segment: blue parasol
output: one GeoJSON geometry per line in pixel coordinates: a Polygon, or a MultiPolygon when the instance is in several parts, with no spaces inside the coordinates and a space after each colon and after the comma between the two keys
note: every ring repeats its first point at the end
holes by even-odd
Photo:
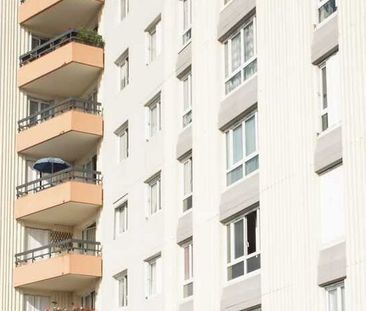
{"type": "Polygon", "coordinates": [[[55,173],[71,167],[71,165],[67,162],[59,158],[49,157],[48,158],[44,158],[37,160],[33,166],[33,170],[34,169],[42,173],[55,173]]]}

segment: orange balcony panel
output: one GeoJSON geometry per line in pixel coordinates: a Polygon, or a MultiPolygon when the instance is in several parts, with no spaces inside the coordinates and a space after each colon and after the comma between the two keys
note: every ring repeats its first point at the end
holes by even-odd
{"type": "Polygon", "coordinates": [[[19,10],[18,20],[21,25],[25,27],[33,33],[46,35],[50,37],[57,35],[69,29],[78,28],[84,25],[88,25],[93,18],[97,19],[99,10],[100,10],[105,0],[25,0],[25,2],[20,5],[19,10]]]}
{"type": "Polygon", "coordinates": [[[17,151],[20,153],[36,159],[41,157],[52,156],[59,157],[67,161],[73,161],[80,158],[88,151],[92,149],[103,135],[103,120],[101,116],[77,111],[68,111],[53,118],[25,130],[17,134],[17,151]]]}
{"type": "Polygon", "coordinates": [[[96,213],[102,205],[102,185],[72,181],[68,181],[35,193],[28,194],[17,199],[15,203],[15,217],[19,220],[25,220],[45,224],[55,224],[71,226],[81,223],[96,213]]]}
{"type": "Polygon", "coordinates": [[[51,289],[54,291],[76,291],[87,287],[90,283],[95,281],[102,276],[102,260],[100,256],[95,256],[76,254],[66,254],[61,256],[43,260],[33,263],[31,263],[16,267],[13,274],[13,281],[14,287],[19,288],[35,290],[47,290],[51,289]]]}
{"type": "Polygon", "coordinates": [[[18,87],[27,92],[53,97],[79,97],[89,88],[92,83],[96,81],[104,66],[104,54],[102,48],[92,46],[76,42],[71,42],[35,60],[20,67],[18,74],[18,87]]]}

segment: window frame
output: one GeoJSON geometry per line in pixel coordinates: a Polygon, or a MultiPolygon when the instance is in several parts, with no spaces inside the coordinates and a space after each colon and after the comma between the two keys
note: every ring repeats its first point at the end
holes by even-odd
{"type": "Polygon", "coordinates": [[[162,257],[160,253],[146,260],[145,261],[145,299],[149,299],[160,294],[161,292],[161,279],[162,281],[161,271],[162,257]],[[155,274],[151,271],[154,263],[155,270],[155,274]],[[155,280],[153,277],[155,276],[155,280]]]}
{"type": "Polygon", "coordinates": [[[258,145],[259,141],[258,136],[258,114],[257,110],[256,110],[246,115],[242,120],[236,123],[227,130],[225,132],[226,158],[226,171],[225,173],[226,187],[230,187],[235,184],[251,176],[256,173],[259,169],[259,163],[258,168],[248,174],[245,174],[245,164],[256,157],[259,159],[259,149],[258,145]],[[245,127],[245,122],[253,117],[255,118],[255,136],[256,150],[249,155],[244,155],[246,154],[245,149],[246,136],[245,127]],[[243,152],[243,158],[235,163],[231,163],[233,156],[233,131],[241,126],[242,128],[242,136],[243,152]],[[228,175],[240,166],[244,167],[243,168],[243,177],[229,184],[228,183],[228,175]]]}
{"type": "Polygon", "coordinates": [[[182,87],[182,91],[181,89],[182,95],[182,128],[184,129],[191,125],[192,123],[192,99],[193,101],[192,94],[192,72],[191,70],[181,79],[182,87]],[[185,92],[185,83],[187,83],[187,87],[188,93],[187,95],[185,92]],[[190,122],[185,122],[186,117],[188,117],[189,121],[190,122]],[[186,109],[185,107],[186,103],[186,99],[187,100],[188,104],[186,109]],[[187,98],[186,97],[188,94],[187,98]]]}
{"type": "Polygon", "coordinates": [[[116,135],[118,142],[117,140],[118,150],[117,154],[118,156],[118,162],[120,163],[127,159],[128,159],[129,155],[130,142],[129,135],[129,125],[127,120],[126,122],[121,125],[114,133],[116,135]],[[123,147],[122,143],[122,139],[126,134],[126,140],[125,149],[123,153],[122,151],[122,147],[123,147]]]}
{"type": "Polygon", "coordinates": [[[224,48],[224,82],[225,96],[227,96],[233,92],[237,89],[252,78],[256,76],[257,72],[257,68],[255,73],[246,79],[244,79],[244,72],[247,67],[253,63],[257,61],[257,36],[256,15],[254,15],[249,18],[234,32],[230,36],[223,44],[224,48]],[[246,61],[244,59],[245,44],[244,35],[244,29],[250,25],[253,22],[253,37],[254,41],[253,45],[254,47],[254,51],[253,56],[246,61]],[[232,39],[235,38],[240,33],[240,66],[233,71],[232,70],[232,56],[231,58],[232,50],[232,39]],[[226,86],[228,82],[234,78],[240,72],[241,79],[241,83],[237,86],[229,91],[226,90],[226,86]]]}
{"type": "Polygon", "coordinates": [[[116,282],[117,301],[116,305],[120,308],[124,309],[128,307],[128,270],[126,269],[114,276],[114,278],[116,282]]]}
{"type": "Polygon", "coordinates": [[[327,131],[329,128],[329,123],[328,104],[329,106],[328,97],[328,84],[327,86],[328,79],[327,74],[328,76],[327,69],[327,60],[325,60],[318,66],[319,74],[319,78],[320,98],[320,131],[321,133],[327,131]],[[324,107],[324,81],[323,70],[325,70],[325,80],[326,86],[325,84],[326,92],[326,107],[324,107]],[[326,118],[327,126],[326,128],[323,128],[323,117],[325,117],[326,118]]]}
{"type": "Polygon", "coordinates": [[[181,38],[182,45],[183,47],[187,45],[191,42],[192,38],[192,0],[181,0],[182,4],[181,5],[182,31],[181,38]],[[185,7],[185,3],[187,3],[187,25],[185,25],[186,15],[185,7]]]}
{"type": "Polygon", "coordinates": [[[161,123],[161,97],[160,93],[155,97],[146,105],[147,117],[147,140],[149,140],[156,136],[161,130],[162,128],[161,123]],[[157,111],[157,115],[156,122],[157,122],[156,127],[156,129],[155,133],[153,130],[152,123],[152,112],[154,107],[156,107],[157,111]]]}
{"type": "Polygon", "coordinates": [[[182,298],[185,299],[189,299],[193,297],[194,293],[194,291],[191,296],[190,294],[189,296],[184,296],[184,291],[185,287],[190,285],[191,283],[193,287],[194,277],[194,272],[193,251],[193,241],[191,238],[190,240],[186,242],[181,245],[182,257],[183,257],[182,264],[183,262],[182,269],[182,298]],[[188,248],[189,256],[188,254],[189,263],[188,261],[189,278],[185,279],[185,269],[186,263],[185,250],[188,248]]]}
{"type": "Polygon", "coordinates": [[[327,17],[322,20],[320,20],[320,9],[329,2],[333,0],[317,0],[317,25],[319,26],[324,24],[325,23],[337,13],[339,5],[338,4],[338,0],[334,0],[335,1],[336,9],[336,10],[327,17]]]}
{"type": "Polygon", "coordinates": [[[260,207],[258,206],[244,213],[225,224],[226,246],[225,250],[226,254],[225,279],[227,283],[234,282],[241,279],[254,274],[258,273],[261,269],[261,267],[248,273],[247,270],[247,260],[253,257],[257,256],[261,256],[261,232],[260,207]],[[257,227],[256,228],[256,251],[251,254],[246,254],[247,250],[247,241],[248,237],[246,237],[247,228],[247,224],[246,217],[253,212],[256,212],[257,227]],[[243,239],[244,245],[243,256],[235,258],[235,224],[243,220],[243,239]],[[237,277],[230,279],[228,277],[228,272],[230,268],[242,262],[244,266],[243,274],[237,277]],[[230,245],[228,242],[229,237],[227,236],[230,231],[230,245]]]}
{"type": "Polygon", "coordinates": [[[146,180],[147,190],[147,206],[146,211],[147,217],[150,217],[158,213],[162,210],[162,202],[161,193],[162,195],[161,186],[161,173],[159,172],[147,181],[146,180]],[[152,211],[152,190],[153,185],[156,185],[157,189],[156,198],[157,206],[156,211],[152,211]]]}
{"type": "Polygon", "coordinates": [[[184,158],[181,162],[182,166],[182,175],[183,185],[182,190],[183,188],[182,197],[182,208],[183,214],[187,213],[192,210],[193,206],[193,159],[192,154],[189,154],[188,156],[184,158]],[[189,162],[190,162],[191,168],[190,173],[190,177],[191,191],[186,193],[185,184],[186,175],[185,174],[186,170],[185,169],[185,164],[189,162]],[[190,197],[192,201],[192,206],[189,208],[185,209],[185,201],[189,199],[190,197]]]}
{"type": "Polygon", "coordinates": [[[120,20],[123,21],[127,16],[129,12],[129,0],[120,0],[120,20]]]}
{"type": "Polygon", "coordinates": [[[129,85],[130,81],[130,64],[129,53],[129,49],[126,49],[122,54],[115,62],[115,63],[118,67],[118,71],[119,79],[118,78],[119,86],[118,88],[120,92],[121,91],[123,90],[129,85]],[[126,74],[124,74],[124,67],[126,70],[126,74]]]}
{"type": "Polygon", "coordinates": [[[345,299],[343,300],[345,292],[345,286],[344,281],[339,282],[335,283],[329,285],[325,287],[326,297],[326,310],[329,311],[338,311],[338,310],[331,310],[330,307],[330,291],[332,290],[336,290],[337,304],[337,306],[340,306],[341,310],[339,310],[340,311],[345,311],[343,307],[345,304],[345,299]]]}
{"type": "Polygon", "coordinates": [[[123,200],[123,202],[114,208],[114,239],[116,239],[121,236],[126,232],[128,231],[128,200],[127,198],[123,200]],[[121,233],[120,228],[121,230],[121,224],[120,219],[123,215],[124,225],[121,233]],[[124,215],[123,213],[124,210],[124,215]]]}

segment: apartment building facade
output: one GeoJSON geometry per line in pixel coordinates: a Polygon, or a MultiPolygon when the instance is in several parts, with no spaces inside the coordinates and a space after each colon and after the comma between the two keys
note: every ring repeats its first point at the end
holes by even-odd
{"type": "Polygon", "coordinates": [[[366,305],[365,290],[366,234],[364,228],[365,143],[366,55],[365,25],[366,5],[365,1],[319,0],[300,1],[242,0],[26,0],[0,3],[0,136],[1,190],[0,243],[0,310],[31,311],[82,308],[94,310],[179,310],[236,311],[281,310],[362,311],[366,305]],[[53,171],[39,169],[37,163],[46,163],[53,171]]]}

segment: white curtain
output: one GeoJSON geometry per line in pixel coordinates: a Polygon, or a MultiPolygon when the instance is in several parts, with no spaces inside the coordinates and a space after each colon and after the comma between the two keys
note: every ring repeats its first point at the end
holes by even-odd
{"type": "Polygon", "coordinates": [[[45,296],[40,296],[26,295],[24,296],[25,304],[25,311],[43,311],[49,308],[50,302],[50,298],[45,296]]]}

